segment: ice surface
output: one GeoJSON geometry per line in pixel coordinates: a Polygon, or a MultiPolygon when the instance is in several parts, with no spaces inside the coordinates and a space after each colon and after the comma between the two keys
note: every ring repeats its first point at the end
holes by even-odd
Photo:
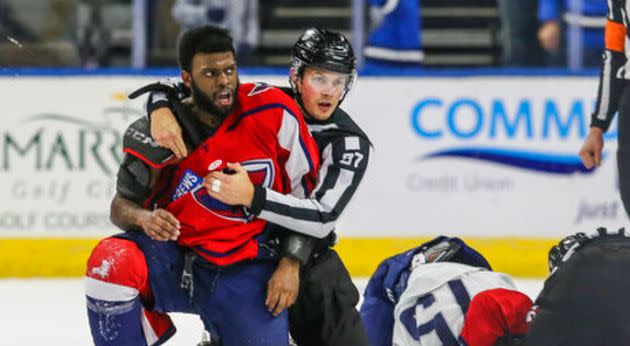
{"type": "MultiPolygon", "coordinates": [[[[6,279],[0,280],[0,327],[1,335],[0,345],[7,346],[35,346],[48,345],[52,346],[85,345],[92,345],[85,306],[83,279],[6,279]]],[[[171,314],[178,329],[177,333],[166,345],[194,346],[200,340],[203,329],[200,321],[196,315],[176,314],[171,314]]],[[[542,287],[542,280],[527,280],[517,279],[516,284],[519,289],[534,299],[542,287]]],[[[355,278],[355,283],[361,292],[367,283],[367,278],[355,278]]]]}

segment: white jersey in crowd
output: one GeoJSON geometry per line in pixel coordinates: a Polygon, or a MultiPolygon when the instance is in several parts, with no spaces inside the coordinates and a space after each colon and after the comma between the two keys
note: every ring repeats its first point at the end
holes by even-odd
{"type": "Polygon", "coordinates": [[[189,29],[209,24],[215,25],[229,30],[236,47],[244,43],[252,48],[258,46],[259,30],[258,0],[177,0],[172,9],[173,16],[183,29],[189,29]],[[223,18],[210,18],[207,13],[213,10],[216,12],[224,12],[223,18]]]}
{"type": "Polygon", "coordinates": [[[395,307],[394,313],[395,319],[393,335],[393,346],[420,346],[452,344],[456,344],[464,323],[464,315],[472,298],[480,292],[491,289],[501,288],[517,290],[511,278],[505,274],[489,271],[485,269],[449,262],[440,262],[428,264],[419,265],[412,270],[406,288],[395,307]]]}

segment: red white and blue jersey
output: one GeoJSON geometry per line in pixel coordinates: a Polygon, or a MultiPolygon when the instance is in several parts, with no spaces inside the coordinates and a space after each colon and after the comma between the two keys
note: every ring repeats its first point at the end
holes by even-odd
{"type": "Polygon", "coordinates": [[[201,183],[209,172],[223,169],[228,162],[238,162],[247,170],[253,183],[286,194],[291,194],[301,198],[309,195],[315,184],[319,163],[317,147],[297,106],[292,99],[278,89],[264,84],[242,84],[239,88],[236,108],[222,123],[213,135],[207,139],[173,169],[163,171],[159,184],[164,186],[157,193],[159,197],[157,205],[173,213],[181,225],[178,244],[189,247],[210,262],[219,265],[227,265],[247,259],[255,258],[258,253],[258,245],[255,237],[264,231],[266,220],[252,218],[242,206],[229,206],[209,196],[201,183]]]}
{"type": "MultiPolygon", "coordinates": [[[[409,277],[406,290],[404,291],[394,309],[394,327],[392,344],[396,346],[459,345],[483,346],[483,344],[471,342],[459,337],[464,325],[472,299],[484,291],[500,289],[518,293],[510,277],[505,274],[456,263],[445,262],[420,265],[414,269],[409,277]]],[[[482,331],[467,331],[476,337],[485,335],[478,335],[482,331]]],[[[499,338],[505,330],[499,329],[499,338]]],[[[481,311],[480,316],[488,317],[481,311]]],[[[497,329],[490,325],[489,330],[497,329]]],[[[494,341],[485,345],[494,345],[494,341]]],[[[528,306],[523,313],[527,313],[528,306]]],[[[523,314],[523,324],[525,319],[523,314]]]]}
{"type": "Polygon", "coordinates": [[[499,338],[521,337],[527,330],[526,316],[532,303],[527,296],[517,291],[510,277],[505,274],[491,271],[490,266],[483,256],[460,239],[440,236],[420,246],[384,260],[372,276],[365,290],[363,303],[360,311],[371,346],[493,346],[499,338]],[[427,254],[445,241],[460,248],[445,262],[432,262],[427,254]],[[461,263],[448,262],[454,259],[461,263]]]}

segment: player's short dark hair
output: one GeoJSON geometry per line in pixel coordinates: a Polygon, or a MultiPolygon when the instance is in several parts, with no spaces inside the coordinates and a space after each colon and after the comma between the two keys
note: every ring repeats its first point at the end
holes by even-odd
{"type": "Polygon", "coordinates": [[[181,69],[190,72],[193,57],[198,53],[217,53],[230,52],[235,53],[232,38],[227,30],[214,26],[207,25],[186,31],[179,40],[178,49],[178,62],[181,69]]]}

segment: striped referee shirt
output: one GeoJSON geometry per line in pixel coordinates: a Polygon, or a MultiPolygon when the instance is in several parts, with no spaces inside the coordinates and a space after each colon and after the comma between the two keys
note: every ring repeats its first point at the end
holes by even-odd
{"type": "Polygon", "coordinates": [[[630,53],[630,49],[626,49],[630,44],[627,29],[630,11],[630,0],[607,0],[608,8],[605,31],[605,50],[603,56],[595,111],[592,115],[591,120],[591,126],[595,126],[601,128],[605,131],[608,129],[613,118],[619,107],[619,102],[623,88],[627,79],[630,79],[630,67],[628,63],[628,56],[630,53]]]}
{"type": "MultiPolygon", "coordinates": [[[[372,147],[368,137],[343,109],[337,108],[328,120],[321,122],[305,116],[310,130],[319,148],[321,165],[316,186],[308,198],[303,199],[290,195],[285,195],[267,188],[256,187],[251,211],[259,217],[270,222],[297,232],[318,238],[323,238],[327,236],[334,230],[336,222],[356,191],[365,173],[369,160],[372,147]]],[[[283,88],[285,92],[292,95],[291,89],[283,88]]]]}

